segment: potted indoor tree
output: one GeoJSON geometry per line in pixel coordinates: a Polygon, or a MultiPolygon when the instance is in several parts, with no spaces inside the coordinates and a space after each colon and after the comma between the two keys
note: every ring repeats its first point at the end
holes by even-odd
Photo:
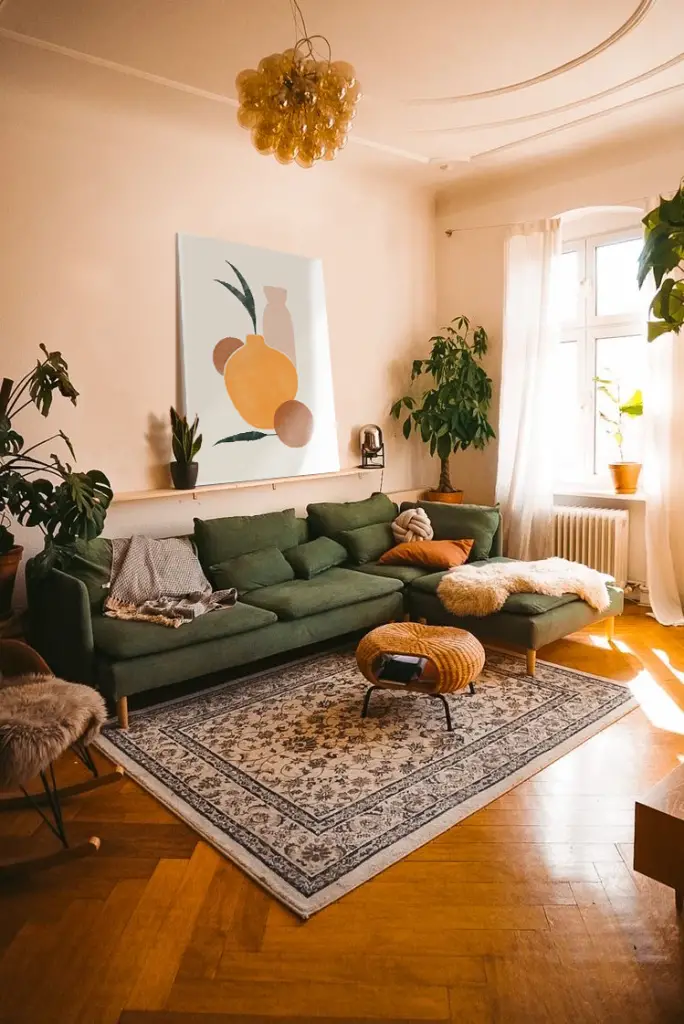
{"type": "Polygon", "coordinates": [[[610,412],[599,410],[599,414],[606,427],[606,431],[616,444],[621,459],[617,462],[609,464],[615,490],[617,494],[632,494],[636,493],[642,467],[641,463],[624,460],[624,432],[625,417],[636,418],[643,415],[643,392],[637,388],[627,401],[622,402],[619,384],[608,378],[595,377],[597,392],[605,396],[608,401],[610,412]]]}
{"type": "Polygon", "coordinates": [[[59,440],[75,458],[70,440],[61,430],[45,440],[26,445],[23,437],[15,428],[16,417],[31,404],[45,417],[49,415],[55,390],[76,405],[78,394],[69,377],[68,367],[60,352],[50,352],[41,344],[42,355],[31,370],[17,382],[5,377],[0,384],[0,618],[9,618],[14,585],[23,550],[15,541],[11,528],[13,523],[41,529],[45,547],[36,560],[37,571],[46,570],[59,561],[65,549],[80,539],[93,539],[102,532],[108,507],[113,496],[109,481],[102,471],[77,472],[54,453],[42,458],[40,449],[49,442],[59,440]]]}
{"type": "Polygon", "coordinates": [[[403,409],[407,414],[402,425],[406,439],[415,430],[430,448],[430,454],[438,456],[441,466],[438,488],[425,493],[426,500],[461,503],[463,490],[455,490],[451,484],[449,460],[452,453],[470,448],[482,449],[496,436],[487,418],[492,396],[492,382],[480,363],[487,350],[488,336],[481,326],[471,329],[469,319],[459,315],[441,333],[431,338],[432,348],[428,358],[413,360],[411,382],[425,374],[432,378],[431,385],[418,397],[406,395],[393,404],[390,415],[399,420],[403,409]]]}
{"type": "Polygon", "coordinates": [[[188,424],[187,418],[181,415],[171,406],[170,413],[172,436],[172,449],[175,460],[170,463],[170,470],[175,489],[193,489],[196,483],[198,472],[198,464],[194,460],[202,445],[202,434],[198,435],[199,423],[196,415],[192,424],[188,424]]]}

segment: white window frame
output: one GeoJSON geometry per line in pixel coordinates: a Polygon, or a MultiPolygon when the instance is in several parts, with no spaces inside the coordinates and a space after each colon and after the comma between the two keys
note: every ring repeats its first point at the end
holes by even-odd
{"type": "Polygon", "coordinates": [[[578,344],[579,374],[578,400],[580,409],[582,462],[580,479],[574,480],[561,479],[556,481],[556,486],[566,491],[577,490],[612,490],[608,470],[597,474],[595,465],[596,449],[596,390],[592,379],[596,374],[597,340],[601,338],[645,336],[645,315],[641,310],[636,313],[598,316],[596,312],[596,249],[605,245],[643,238],[643,228],[640,222],[626,228],[590,234],[563,242],[562,252],[577,252],[579,286],[576,319],[563,324],[561,330],[561,343],[574,341],[578,344]]]}

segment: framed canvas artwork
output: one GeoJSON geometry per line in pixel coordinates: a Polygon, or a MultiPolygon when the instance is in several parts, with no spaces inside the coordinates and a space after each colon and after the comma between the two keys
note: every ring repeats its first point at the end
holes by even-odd
{"type": "Polygon", "coordinates": [[[339,465],[323,275],[320,260],[180,233],[178,240],[182,349],[185,401],[187,416],[199,415],[204,442],[199,459],[199,484],[259,480],[338,471],[339,465]]]}

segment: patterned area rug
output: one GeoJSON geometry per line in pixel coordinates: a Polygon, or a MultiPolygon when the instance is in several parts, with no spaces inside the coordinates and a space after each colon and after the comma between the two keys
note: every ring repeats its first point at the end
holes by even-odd
{"type": "Polygon", "coordinates": [[[103,751],[123,764],[130,775],[298,915],[310,916],[499,796],[631,710],[636,705],[626,685],[542,662],[534,679],[526,675],[523,659],[491,650],[473,696],[466,691],[449,697],[455,731],[447,732],[442,704],[418,695],[375,691],[367,719],[359,717],[366,685],[350,652],[321,655],[133,714],[128,733],[109,726],[98,743],[103,751]]]}

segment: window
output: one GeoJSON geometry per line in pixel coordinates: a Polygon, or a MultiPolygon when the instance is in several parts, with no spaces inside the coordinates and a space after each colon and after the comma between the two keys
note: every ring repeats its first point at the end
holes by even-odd
{"type": "MultiPolygon", "coordinates": [[[[646,358],[645,323],[647,302],[636,281],[638,259],[642,246],[642,228],[639,224],[632,229],[565,242],[556,270],[554,303],[563,327],[555,368],[558,450],[558,482],[587,485],[599,488],[609,480],[608,464],[622,459],[618,447],[608,432],[601,414],[613,415],[610,402],[598,389],[593,378],[611,379],[614,391],[624,403],[643,384],[646,358]]],[[[623,416],[624,428],[623,454],[626,460],[640,461],[642,450],[642,420],[623,416]]]]}

